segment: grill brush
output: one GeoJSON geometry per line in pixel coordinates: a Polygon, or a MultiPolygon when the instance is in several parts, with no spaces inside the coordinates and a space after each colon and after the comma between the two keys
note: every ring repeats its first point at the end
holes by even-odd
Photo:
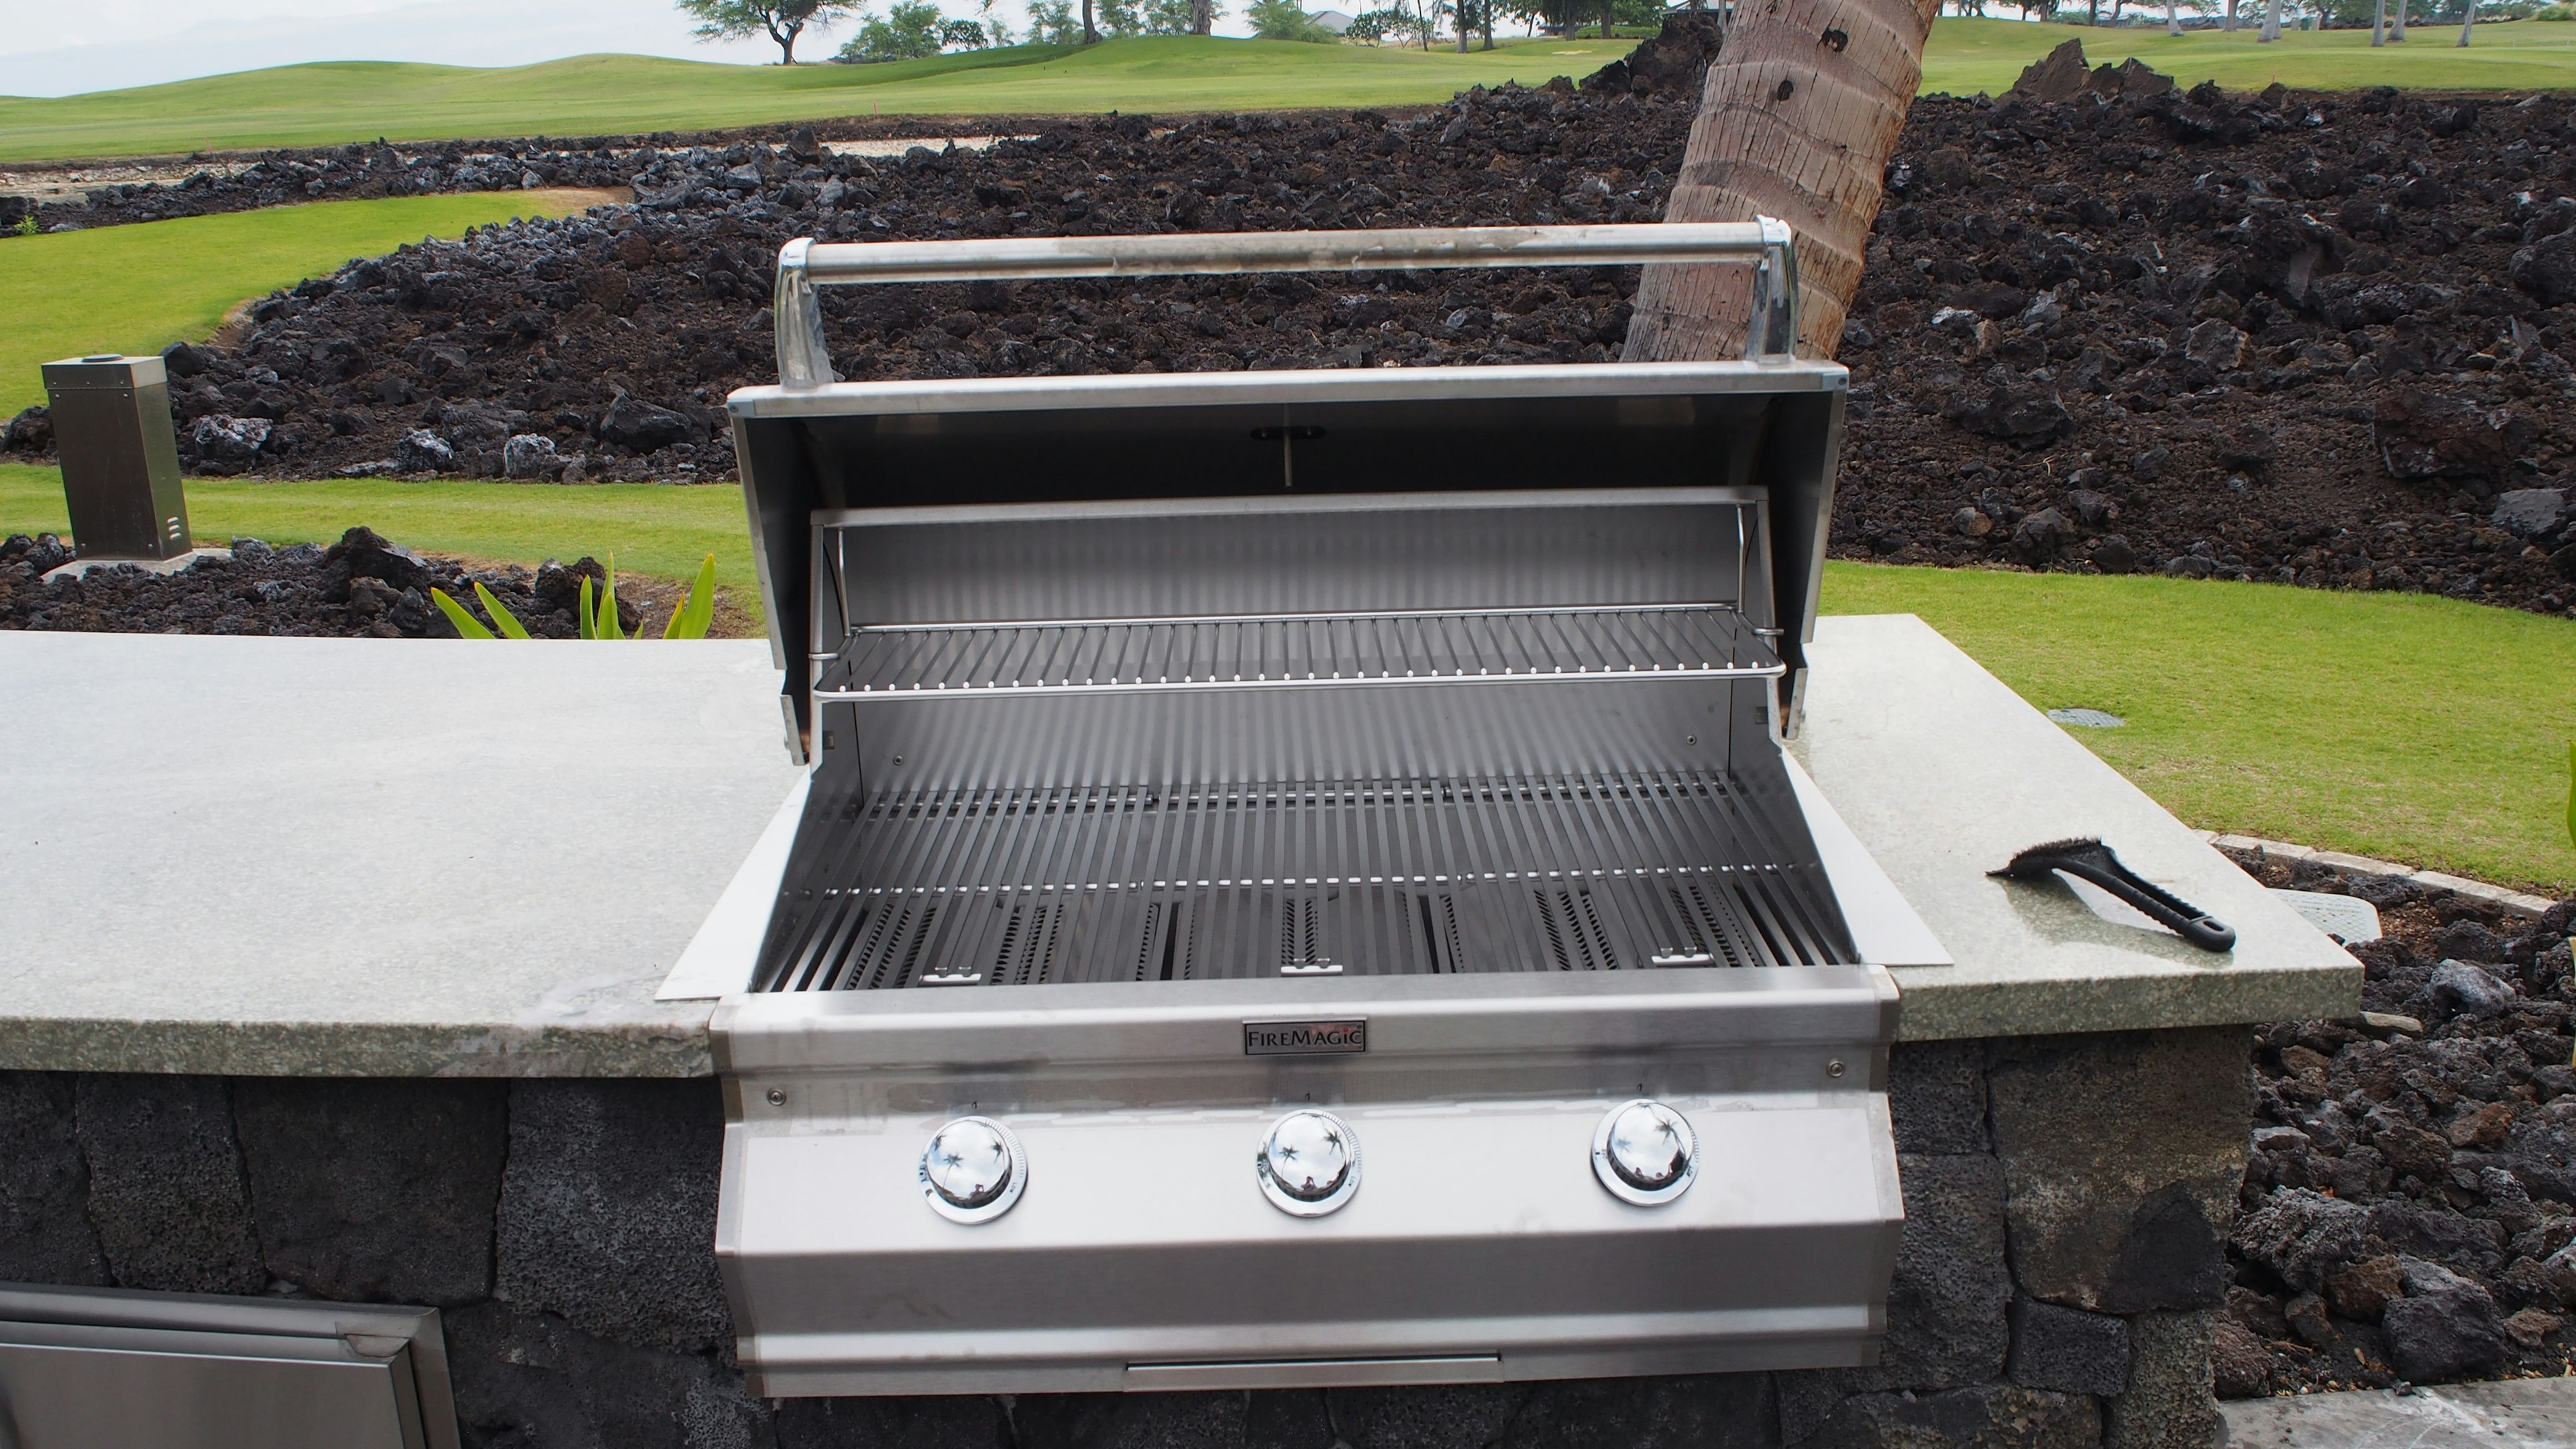
{"type": "Polygon", "coordinates": [[[2055,872],[2065,872],[2102,888],[2205,951],[2222,952],[2232,950],[2236,940],[2235,930],[2127,868],[2110,848],[2098,839],[2078,838],[2045,843],[2020,851],[2004,868],[1989,872],[1989,876],[2039,882],[2055,872]]]}

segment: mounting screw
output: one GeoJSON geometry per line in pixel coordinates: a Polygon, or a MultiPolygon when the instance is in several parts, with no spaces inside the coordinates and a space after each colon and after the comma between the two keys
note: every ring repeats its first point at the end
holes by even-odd
{"type": "Polygon", "coordinates": [[[1838,1079],[1844,1076],[1846,1071],[1845,1063],[1838,1059],[1828,1061],[1826,1070],[1829,1077],[1838,1079]]]}
{"type": "Polygon", "coordinates": [[[896,755],[892,757],[892,764],[899,766],[904,763],[904,757],[900,755],[896,755]]]}
{"type": "Polygon", "coordinates": [[[1697,742],[1696,734],[1687,735],[1685,740],[1686,746],[1695,746],[1697,742]]]}
{"type": "MultiPolygon", "coordinates": [[[[787,1094],[783,1089],[772,1087],[766,1094],[768,1102],[774,1106],[783,1106],[787,1099],[787,1094]]],[[[1840,1075],[1840,1063],[1835,1063],[1833,1070],[1835,1075],[1840,1075]]]]}

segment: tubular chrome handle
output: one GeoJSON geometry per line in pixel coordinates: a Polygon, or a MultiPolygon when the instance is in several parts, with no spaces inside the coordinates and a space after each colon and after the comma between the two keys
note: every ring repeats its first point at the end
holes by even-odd
{"type": "Polygon", "coordinates": [[[825,243],[799,237],[781,248],[773,311],[782,386],[821,387],[832,379],[815,288],[843,284],[1441,268],[1744,262],[1757,267],[1745,357],[1756,362],[1786,363],[1793,358],[1797,281],[1793,231],[1785,222],[1763,216],[1751,222],[1298,231],[966,240],[939,242],[825,243]]]}

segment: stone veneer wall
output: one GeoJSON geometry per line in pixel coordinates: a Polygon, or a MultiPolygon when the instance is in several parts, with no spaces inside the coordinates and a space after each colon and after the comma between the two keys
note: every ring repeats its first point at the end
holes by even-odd
{"type": "Polygon", "coordinates": [[[1478,1446],[2019,1446],[2160,1449],[2213,1442],[2209,1349],[2228,1280],[2223,1248],[2251,1123],[2248,1029],[2209,1029],[1902,1046],[1895,1052],[1891,1095],[1907,1213],[1883,1364],[1871,1369],[1417,1389],[764,1402],[745,1395],[712,1249],[722,1115],[714,1082],[362,1080],[0,1073],[0,1280],[440,1306],[466,1444],[534,1449],[840,1449],[1144,1449],[1474,1449],[1478,1446]]]}

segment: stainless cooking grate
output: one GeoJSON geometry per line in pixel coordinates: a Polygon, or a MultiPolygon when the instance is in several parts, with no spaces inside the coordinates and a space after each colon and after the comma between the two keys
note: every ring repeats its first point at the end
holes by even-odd
{"type": "Polygon", "coordinates": [[[1777,675],[1783,667],[1766,641],[1729,606],[1688,605],[1544,610],[1497,610],[866,627],[855,631],[819,673],[817,699],[864,699],[946,692],[1036,693],[1339,684],[1414,684],[1507,679],[1777,675]]]}
{"type": "Polygon", "coordinates": [[[763,990],[790,991],[1085,981],[1839,963],[1826,887],[1815,868],[1772,864],[1791,855],[1732,781],[1700,771],[1588,777],[1230,786],[975,788],[883,794],[845,808],[809,878],[783,901],[763,990]]]}

